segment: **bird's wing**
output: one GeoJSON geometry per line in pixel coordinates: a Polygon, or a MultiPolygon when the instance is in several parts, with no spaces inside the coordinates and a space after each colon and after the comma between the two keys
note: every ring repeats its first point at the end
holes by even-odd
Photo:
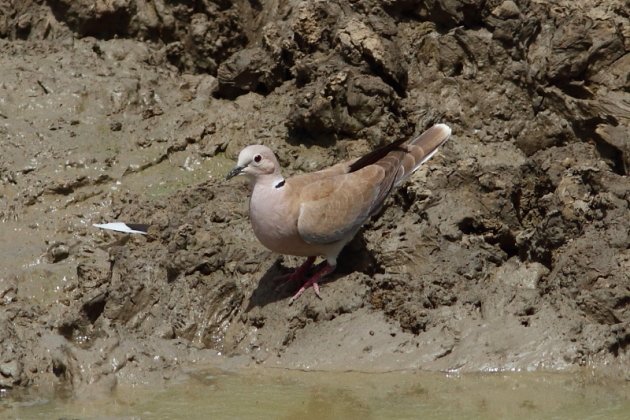
{"type": "Polygon", "coordinates": [[[384,186],[380,183],[384,179],[385,171],[380,166],[372,165],[355,172],[325,177],[301,186],[301,191],[295,196],[299,203],[299,211],[297,225],[298,231],[303,240],[310,243],[326,244],[336,242],[354,234],[372,213],[376,200],[384,186]]]}
{"type": "Polygon", "coordinates": [[[297,225],[299,234],[306,242],[323,244],[336,242],[356,233],[358,229],[367,219],[378,211],[389,194],[395,187],[405,180],[423,163],[432,157],[440,146],[450,137],[451,129],[443,124],[437,124],[427,130],[419,136],[408,141],[400,140],[389,144],[366,155],[361,158],[339,164],[325,170],[292,178],[296,199],[300,202],[292,204],[299,205],[299,212],[297,225]]]}

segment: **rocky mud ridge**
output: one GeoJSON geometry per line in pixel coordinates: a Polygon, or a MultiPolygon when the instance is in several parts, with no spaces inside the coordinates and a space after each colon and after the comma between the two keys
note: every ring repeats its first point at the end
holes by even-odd
{"type": "Polygon", "coordinates": [[[0,388],[59,387],[77,392],[168,379],[193,362],[258,364],[294,368],[380,370],[412,368],[465,371],[513,369],[561,369],[584,366],[630,379],[630,210],[630,15],[625,1],[436,0],[230,1],[216,0],[32,0],[17,2],[2,0],[0,8],[0,388]],[[247,187],[237,180],[227,183],[222,178],[243,145],[262,142],[276,150],[286,174],[314,170],[421,131],[435,122],[449,123],[455,134],[436,157],[401,188],[341,255],[339,269],[322,287],[322,302],[310,291],[289,307],[293,286],[278,287],[273,278],[300,263],[298,259],[271,254],[255,240],[247,219],[247,187]],[[95,230],[90,224],[114,220],[151,223],[150,235],[127,237],[95,230]]]}

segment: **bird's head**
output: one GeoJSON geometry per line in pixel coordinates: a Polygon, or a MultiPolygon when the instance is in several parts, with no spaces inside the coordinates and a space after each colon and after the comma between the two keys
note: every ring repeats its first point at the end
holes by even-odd
{"type": "Polygon", "coordinates": [[[226,181],[235,176],[245,174],[251,181],[263,175],[279,174],[279,164],[274,154],[268,147],[261,145],[252,145],[243,149],[239,154],[237,164],[226,176],[226,181]]]}

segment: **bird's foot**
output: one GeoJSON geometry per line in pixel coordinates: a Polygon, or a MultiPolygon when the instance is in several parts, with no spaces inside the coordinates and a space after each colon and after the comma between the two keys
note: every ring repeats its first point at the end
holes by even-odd
{"type": "Polygon", "coordinates": [[[286,284],[290,282],[299,281],[303,281],[306,273],[314,263],[316,257],[308,257],[306,261],[300,266],[292,272],[278,277],[276,279],[280,284],[276,287],[276,291],[281,288],[286,284]]]}
{"type": "Polygon", "coordinates": [[[327,263],[311,277],[305,282],[289,301],[289,305],[293,304],[304,292],[307,289],[312,286],[316,295],[320,299],[322,299],[318,283],[321,278],[329,274],[334,271],[335,267],[327,263]]]}

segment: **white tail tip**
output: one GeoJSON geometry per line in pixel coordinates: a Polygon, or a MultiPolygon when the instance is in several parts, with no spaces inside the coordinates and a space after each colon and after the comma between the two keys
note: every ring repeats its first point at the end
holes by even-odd
{"type": "Polygon", "coordinates": [[[444,131],[445,133],[445,137],[450,137],[452,130],[448,125],[441,123],[437,124],[435,124],[434,127],[436,127],[444,131]]]}

